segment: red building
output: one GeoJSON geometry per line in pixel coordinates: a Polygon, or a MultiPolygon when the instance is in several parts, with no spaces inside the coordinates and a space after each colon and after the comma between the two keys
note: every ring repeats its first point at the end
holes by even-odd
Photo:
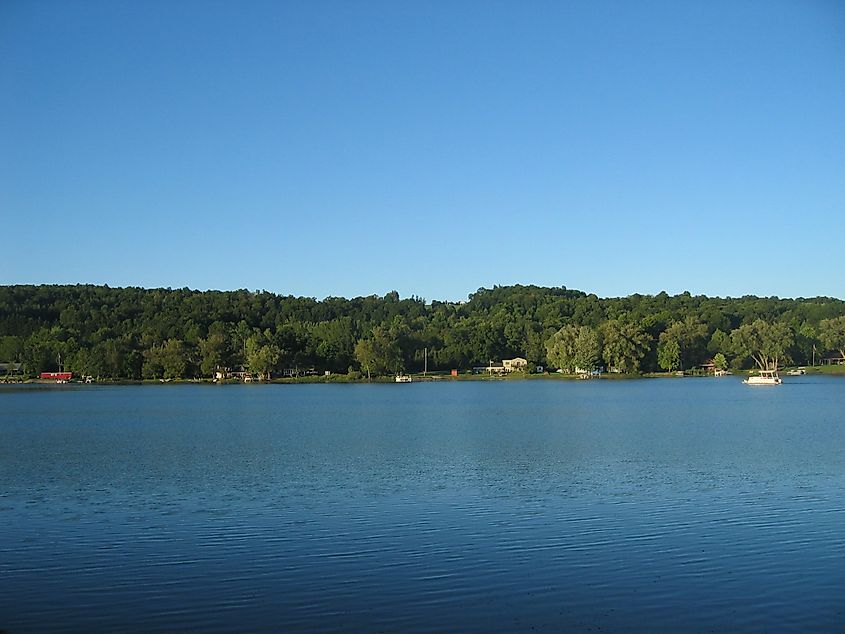
{"type": "Polygon", "coordinates": [[[73,372],[44,372],[40,373],[40,379],[47,379],[61,381],[66,381],[71,379],[73,375],[73,372]]]}

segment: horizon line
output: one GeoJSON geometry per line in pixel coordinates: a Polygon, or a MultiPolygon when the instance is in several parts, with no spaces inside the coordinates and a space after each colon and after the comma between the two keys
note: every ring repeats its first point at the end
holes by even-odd
{"type": "Polygon", "coordinates": [[[200,293],[229,293],[244,292],[252,294],[269,294],[281,297],[291,297],[297,299],[310,299],[321,302],[330,299],[350,300],[376,297],[382,299],[394,293],[402,300],[418,299],[427,304],[433,303],[462,304],[469,302],[472,296],[483,291],[491,291],[502,288],[533,288],[545,290],[562,290],[582,294],[587,297],[592,295],[601,300],[628,299],[632,297],[656,297],[664,294],[668,297],[686,296],[728,300],[748,298],[783,300],[824,300],[845,301],[845,299],[828,295],[802,296],[757,295],[752,293],[740,295],[709,295],[705,293],[693,293],[688,290],[672,294],[664,289],[656,293],[633,292],[626,295],[612,295],[602,296],[597,293],[565,286],[544,286],[536,284],[494,284],[490,287],[483,286],[467,294],[466,299],[459,300],[427,298],[413,293],[404,297],[394,288],[382,294],[374,293],[348,296],[342,295],[326,295],[319,299],[316,295],[299,295],[264,289],[250,289],[245,287],[225,289],[219,288],[200,288],[187,286],[148,286],[128,284],[113,285],[106,283],[81,282],[67,283],[41,282],[43,283],[2,283],[0,287],[82,287],[105,288],[118,290],[125,289],[138,289],[148,291],[185,291],[200,293]]]}

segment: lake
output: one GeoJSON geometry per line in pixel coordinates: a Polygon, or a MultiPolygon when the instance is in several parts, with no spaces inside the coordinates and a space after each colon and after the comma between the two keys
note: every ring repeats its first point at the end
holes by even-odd
{"type": "Polygon", "coordinates": [[[780,387],[748,387],[736,377],[597,381],[511,381],[336,385],[0,386],[0,629],[10,633],[51,631],[504,631],[845,631],[845,377],[787,377],[780,387]]]}

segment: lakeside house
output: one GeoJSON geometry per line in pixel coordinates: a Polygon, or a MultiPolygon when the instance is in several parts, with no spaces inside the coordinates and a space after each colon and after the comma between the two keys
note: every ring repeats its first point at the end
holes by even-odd
{"type": "MultiPolygon", "coordinates": [[[[271,380],[274,376],[284,378],[293,378],[309,376],[318,376],[320,373],[313,367],[305,369],[299,368],[286,368],[276,372],[269,372],[264,374],[248,371],[243,365],[236,368],[229,368],[225,367],[216,369],[214,377],[216,381],[231,380],[239,380],[245,382],[249,382],[267,380],[271,380]]],[[[323,375],[329,375],[332,373],[326,370],[323,375]]]]}
{"type": "MultiPolygon", "coordinates": [[[[295,368],[286,368],[281,371],[281,377],[286,378],[294,378],[308,376],[318,376],[320,373],[313,367],[305,369],[297,367],[295,368]]],[[[324,376],[331,373],[327,371],[324,371],[324,376]]]]}
{"type": "Polygon", "coordinates": [[[704,362],[696,366],[695,371],[702,373],[705,375],[711,375],[717,377],[725,376],[731,373],[726,368],[717,368],[714,359],[706,359],[704,362]]]}
{"type": "Polygon", "coordinates": [[[525,358],[518,357],[513,359],[506,359],[502,361],[503,366],[506,372],[524,371],[527,370],[528,362],[525,358]]]}
{"type": "Polygon", "coordinates": [[[502,374],[526,370],[528,366],[528,361],[520,357],[512,359],[505,359],[501,362],[496,362],[490,361],[487,366],[476,366],[471,369],[474,374],[480,374],[485,372],[491,374],[502,374]]]}
{"type": "Polygon", "coordinates": [[[0,362],[0,375],[4,375],[15,374],[21,373],[22,369],[22,364],[13,362],[0,362]]]}
{"type": "Polygon", "coordinates": [[[715,373],[716,368],[715,363],[712,359],[707,359],[698,366],[698,367],[703,373],[708,374],[715,373]]]}
{"type": "Polygon", "coordinates": [[[504,367],[502,363],[498,362],[494,362],[490,361],[487,366],[474,366],[472,369],[473,374],[489,373],[492,374],[504,374],[504,367]]]}
{"type": "MultiPolygon", "coordinates": [[[[601,367],[593,367],[588,369],[575,366],[574,373],[578,378],[583,379],[587,379],[595,377],[600,377],[605,368],[601,367]]],[[[558,368],[557,372],[562,373],[567,373],[563,370],[558,368]]]]}
{"type": "MultiPolygon", "coordinates": [[[[218,368],[215,373],[215,380],[219,381],[236,379],[245,382],[251,382],[254,380],[260,380],[261,378],[258,374],[252,373],[246,370],[243,366],[239,366],[237,369],[229,368],[218,368]]],[[[265,377],[269,379],[271,377],[265,377]]]]}

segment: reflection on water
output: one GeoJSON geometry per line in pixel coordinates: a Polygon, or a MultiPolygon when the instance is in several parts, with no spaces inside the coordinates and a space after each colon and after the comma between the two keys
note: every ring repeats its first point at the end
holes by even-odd
{"type": "Polygon", "coordinates": [[[507,631],[537,629],[656,631],[745,630],[841,631],[845,622],[844,427],[845,380],[810,376],[791,379],[778,388],[748,388],[734,378],[573,382],[545,381],[392,385],[199,386],[0,388],[0,628],[13,631],[201,629],[215,631],[298,630],[507,631]]]}

